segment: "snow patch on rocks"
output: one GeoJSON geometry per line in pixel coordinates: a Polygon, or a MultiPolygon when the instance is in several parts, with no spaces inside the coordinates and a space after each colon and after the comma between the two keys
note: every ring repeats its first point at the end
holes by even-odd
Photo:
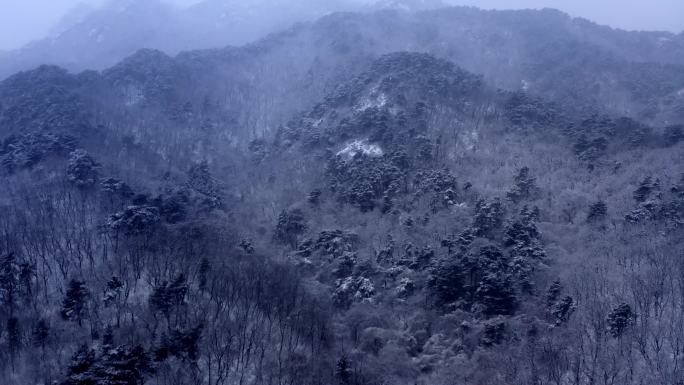
{"type": "Polygon", "coordinates": [[[349,158],[353,158],[355,156],[359,153],[369,156],[374,157],[378,157],[383,155],[384,153],[381,147],[377,145],[369,143],[367,139],[358,139],[349,143],[342,149],[336,155],[349,158]]]}
{"type": "Polygon", "coordinates": [[[522,79],[524,80],[521,80],[521,90],[524,91],[528,91],[530,88],[530,82],[526,80],[522,79]]]}
{"type": "Polygon", "coordinates": [[[353,109],[358,112],[363,111],[376,107],[380,108],[385,106],[388,100],[387,96],[383,93],[378,91],[377,86],[372,89],[367,97],[362,98],[359,102],[353,109]]]}

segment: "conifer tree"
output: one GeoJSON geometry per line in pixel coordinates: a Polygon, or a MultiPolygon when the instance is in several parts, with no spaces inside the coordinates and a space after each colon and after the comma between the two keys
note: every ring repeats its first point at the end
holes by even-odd
{"type": "Polygon", "coordinates": [[[71,152],[67,168],[67,177],[69,181],[79,188],[85,188],[93,186],[98,183],[101,166],[84,149],[79,149],[71,152]]]}
{"type": "Polygon", "coordinates": [[[89,297],[89,293],[84,282],[74,279],[69,282],[66,294],[63,300],[61,313],[60,313],[63,319],[68,321],[77,322],[79,326],[82,326],[82,322],[88,315],[87,301],[89,297]]]}
{"type": "Polygon", "coordinates": [[[587,215],[587,222],[592,223],[597,223],[603,221],[607,216],[607,205],[603,200],[598,200],[590,206],[589,211],[587,215]]]}
{"type": "Polygon", "coordinates": [[[615,338],[622,336],[626,329],[634,323],[636,316],[633,312],[631,306],[625,303],[621,303],[607,315],[608,332],[615,338]]]}
{"type": "Polygon", "coordinates": [[[653,181],[652,177],[648,176],[640,183],[637,189],[633,192],[633,197],[638,203],[642,203],[649,199],[653,193],[659,189],[659,181],[657,180],[653,181]]]}
{"type": "Polygon", "coordinates": [[[335,377],[340,385],[352,385],[352,374],[351,364],[348,359],[343,355],[337,362],[335,368],[335,377]]]}

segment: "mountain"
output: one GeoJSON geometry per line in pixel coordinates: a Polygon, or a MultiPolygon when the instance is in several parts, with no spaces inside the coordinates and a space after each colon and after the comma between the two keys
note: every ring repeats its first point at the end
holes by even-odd
{"type": "MultiPolygon", "coordinates": [[[[0,83],[0,311],[1,383],[121,384],[499,384],[675,383],[684,375],[680,363],[684,237],[684,129],[677,92],[682,86],[682,66],[651,51],[615,43],[637,35],[596,26],[551,10],[495,12],[463,7],[415,11],[383,10],[366,13],[338,13],[292,27],[245,46],[183,52],[173,56],[155,49],[142,49],[106,69],[75,74],[50,64],[15,74],[0,83]]],[[[659,33],[644,34],[644,48],[659,33]]]]}
{"type": "MultiPolygon", "coordinates": [[[[216,147],[211,153],[220,154],[224,145],[244,147],[250,140],[275,131],[294,114],[306,109],[334,90],[341,81],[365,70],[379,55],[402,50],[425,52],[456,63],[466,69],[481,74],[495,87],[513,91],[523,91],[559,104],[571,114],[585,116],[604,113],[629,117],[660,127],[678,123],[684,116],[684,66],[631,60],[627,56],[578,36],[571,37],[568,31],[586,23],[553,11],[482,11],[469,8],[449,8],[438,11],[407,12],[386,10],[365,14],[343,13],[331,15],[313,23],[301,24],[247,46],[184,52],[173,58],[159,51],[142,50],[103,72],[101,81],[110,89],[106,109],[121,105],[119,113],[130,116],[145,115],[152,110],[160,116],[158,120],[137,128],[123,123],[118,131],[150,143],[164,130],[174,127],[184,136],[177,138],[180,147],[197,139],[196,134],[210,127],[214,137],[207,142],[216,147]],[[173,120],[168,117],[186,113],[193,117],[189,120],[173,120]],[[209,115],[201,113],[207,105],[212,107],[209,115]],[[541,39],[539,29],[546,29],[541,39]]],[[[30,97],[23,89],[42,90],[43,86],[17,85],[21,98],[43,101],[43,96],[30,97]]],[[[32,79],[30,72],[7,79],[6,84],[32,79]]],[[[0,111],[11,110],[14,98],[6,98],[0,111]]],[[[188,159],[204,153],[186,148],[188,159]]],[[[21,130],[28,127],[6,123],[10,131],[21,130]]],[[[86,72],[76,78],[99,78],[94,74],[86,72]]],[[[98,121],[94,126],[112,123],[98,121]]]]}
{"type": "Polygon", "coordinates": [[[156,45],[160,49],[182,49],[185,38],[182,30],[176,27],[183,22],[179,10],[161,1],[146,0],[140,1],[112,2],[100,9],[92,10],[84,16],[83,13],[71,22],[64,22],[62,28],[58,27],[53,36],[30,43],[26,46],[12,52],[2,61],[0,73],[5,76],[18,71],[43,64],[59,65],[73,70],[100,69],[110,66],[138,49],[156,45]]]}
{"type": "MultiPolygon", "coordinates": [[[[684,81],[682,64],[658,62],[655,57],[644,61],[604,43],[598,43],[575,31],[586,22],[552,11],[489,12],[466,8],[450,8],[437,11],[416,12],[383,11],[367,14],[337,14],[326,17],[315,23],[297,26],[284,33],[245,47],[181,54],[177,60],[200,66],[207,82],[216,83],[228,76],[227,84],[234,84],[236,74],[244,74],[245,78],[258,79],[247,84],[277,102],[271,106],[283,107],[290,103],[302,103],[291,107],[274,121],[268,121],[269,113],[262,115],[261,127],[248,127],[253,130],[271,129],[288,114],[300,110],[319,98],[335,84],[337,73],[349,71],[382,54],[403,50],[424,52],[452,61],[469,70],[481,74],[498,87],[510,90],[524,89],[579,110],[606,109],[617,114],[626,115],[659,125],[675,123],[682,120],[682,92],[684,81]],[[263,63],[279,63],[266,69],[263,63]],[[297,99],[289,97],[298,93],[297,99]]],[[[245,128],[256,123],[242,121],[245,128]]]]}
{"type": "MultiPolygon", "coordinates": [[[[224,145],[246,145],[249,141],[266,133],[273,132],[292,115],[308,108],[334,89],[343,80],[366,69],[379,55],[402,50],[426,52],[454,62],[466,69],[482,74],[494,86],[511,91],[522,90],[558,103],[573,114],[588,115],[603,113],[626,116],[662,127],[683,120],[684,67],[680,65],[635,61],[580,37],[569,37],[567,31],[585,23],[553,11],[527,11],[505,12],[483,11],[467,8],[450,8],[437,11],[406,12],[398,11],[381,11],[368,14],[343,13],[331,15],[313,23],[299,25],[248,46],[185,52],[174,58],[157,51],[143,50],[102,73],[117,104],[127,106],[120,111],[126,115],[147,114],[150,108],[158,112],[159,120],[134,129],[124,124],[119,130],[148,143],[169,127],[175,127],[186,136],[178,139],[178,146],[196,139],[196,133],[210,127],[221,140],[208,140],[217,147],[212,153],[221,153],[224,145]],[[173,121],[168,119],[170,111],[192,112],[192,121],[173,121]],[[211,117],[200,114],[206,104],[214,107],[211,117]],[[543,28],[545,32],[542,39],[538,31],[543,28]]],[[[5,100],[5,109],[12,103],[5,100]]]]}
{"type": "Polygon", "coordinates": [[[310,0],[302,0],[286,3],[267,0],[244,2],[224,0],[206,0],[187,8],[180,8],[160,0],[129,0],[125,1],[112,1],[97,9],[85,8],[76,8],[54,28],[50,37],[31,43],[20,49],[9,52],[0,63],[0,79],[16,72],[43,64],[59,65],[74,71],[89,69],[101,70],[112,65],[141,48],[153,48],[174,55],[183,50],[224,47],[230,45],[241,45],[258,39],[295,23],[313,19],[334,11],[359,8],[357,4],[346,0],[321,2],[310,0]]]}
{"type": "Polygon", "coordinates": [[[65,32],[76,25],[84,22],[92,14],[97,11],[95,7],[84,3],[79,3],[68,11],[50,30],[49,32],[49,36],[58,36],[65,32]]]}
{"type": "Polygon", "coordinates": [[[285,3],[266,0],[259,0],[246,2],[217,0],[206,0],[191,7],[186,11],[190,20],[187,30],[192,31],[197,35],[193,37],[192,45],[184,49],[219,48],[227,45],[236,46],[255,41],[269,34],[289,27],[297,22],[312,21],[322,16],[337,11],[358,10],[362,7],[358,2],[343,0],[336,0],[323,2],[308,0],[296,0],[285,3]],[[207,26],[202,28],[198,30],[197,26],[207,26]]]}
{"type": "MultiPolygon", "coordinates": [[[[187,8],[178,8],[159,0],[112,1],[97,9],[82,5],[75,8],[52,29],[50,37],[31,43],[20,49],[9,52],[0,63],[0,78],[43,64],[59,65],[73,71],[89,69],[101,70],[112,65],[141,48],[157,49],[172,55],[185,50],[237,46],[252,42],[298,22],[312,21],[324,15],[338,11],[374,11],[385,9],[412,11],[442,9],[447,5],[440,1],[380,1],[368,3],[355,0],[316,1],[312,0],[300,0],[286,3],[267,0],[244,2],[228,0],[205,0],[187,8]]],[[[556,25],[544,25],[540,19],[529,25],[541,28],[551,26],[555,34],[570,40],[574,38],[597,45],[632,61],[684,64],[684,40],[681,35],[663,32],[630,32],[611,29],[580,19],[573,20],[560,14],[555,17],[556,25]]],[[[471,19],[469,29],[475,29],[471,19]]],[[[455,15],[441,15],[448,19],[455,15]]],[[[516,22],[509,19],[506,23],[516,22]]]]}

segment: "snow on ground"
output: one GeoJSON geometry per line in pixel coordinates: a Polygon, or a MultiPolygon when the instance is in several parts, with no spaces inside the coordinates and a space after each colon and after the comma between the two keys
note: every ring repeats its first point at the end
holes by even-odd
{"type": "Polygon", "coordinates": [[[379,107],[384,107],[387,103],[387,96],[383,93],[377,91],[377,86],[373,88],[368,96],[360,100],[358,104],[353,108],[357,111],[364,111],[370,108],[379,107]]]}
{"type": "Polygon", "coordinates": [[[523,79],[521,82],[521,89],[524,91],[528,91],[530,87],[530,83],[528,81],[523,79]]]}
{"type": "Polygon", "coordinates": [[[661,48],[672,41],[672,39],[668,37],[659,37],[657,40],[657,45],[660,49],[661,48]]]}
{"type": "Polygon", "coordinates": [[[350,158],[354,157],[356,154],[360,153],[369,156],[375,157],[382,156],[384,153],[382,149],[377,145],[368,143],[367,139],[358,139],[349,143],[341,150],[336,155],[350,158]]]}

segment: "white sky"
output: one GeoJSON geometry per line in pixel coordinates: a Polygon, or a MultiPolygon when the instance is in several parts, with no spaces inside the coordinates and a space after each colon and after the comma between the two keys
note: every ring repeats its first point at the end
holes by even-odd
{"type": "MultiPolygon", "coordinates": [[[[560,9],[574,16],[584,17],[602,24],[625,29],[650,30],[667,30],[678,33],[684,30],[684,0],[448,0],[451,4],[470,5],[486,8],[508,9],[521,8],[538,8],[547,7],[560,9]]],[[[79,3],[98,5],[105,0],[0,0],[0,51],[17,48],[28,42],[45,36],[48,31],[62,16],[79,3]]],[[[199,2],[199,0],[165,0],[183,5],[199,2]]]]}
{"type": "Polygon", "coordinates": [[[629,30],[664,30],[679,33],[684,31],[684,0],[449,0],[452,3],[477,6],[483,8],[495,8],[499,9],[514,8],[556,8],[568,13],[573,16],[583,17],[598,23],[629,30]]]}
{"type": "MultiPolygon", "coordinates": [[[[100,5],[108,0],[0,0],[0,50],[7,50],[17,48],[31,41],[44,37],[52,27],[67,13],[79,4],[100,5]]],[[[163,0],[169,2],[184,5],[198,2],[201,0],[163,0]]],[[[112,0],[116,1],[127,1],[125,0],[112,0]]]]}

